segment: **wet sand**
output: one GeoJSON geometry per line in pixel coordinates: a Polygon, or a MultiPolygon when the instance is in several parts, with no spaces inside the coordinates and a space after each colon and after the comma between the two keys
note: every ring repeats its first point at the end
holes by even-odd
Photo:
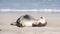
{"type": "Polygon", "coordinates": [[[14,22],[22,15],[27,14],[25,13],[0,13],[0,34],[60,34],[60,14],[42,14],[44,13],[39,14],[35,14],[31,13],[33,14],[29,13],[27,13],[36,18],[38,18],[41,16],[44,16],[47,20],[48,24],[47,22],[47,26],[43,27],[24,27],[20,28],[15,26],[10,25],[10,23],[14,22]]]}

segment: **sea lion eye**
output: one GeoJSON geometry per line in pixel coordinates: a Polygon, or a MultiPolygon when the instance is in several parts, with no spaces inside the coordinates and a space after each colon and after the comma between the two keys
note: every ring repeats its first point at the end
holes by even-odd
{"type": "Polygon", "coordinates": [[[12,23],[11,25],[13,25],[12,23]]]}
{"type": "Polygon", "coordinates": [[[39,17],[42,19],[43,19],[43,17],[39,17]]]}

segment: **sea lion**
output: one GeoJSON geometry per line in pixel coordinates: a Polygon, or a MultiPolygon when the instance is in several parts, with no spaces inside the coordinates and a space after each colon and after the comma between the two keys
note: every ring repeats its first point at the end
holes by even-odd
{"type": "Polygon", "coordinates": [[[45,18],[44,17],[40,17],[39,19],[34,18],[27,14],[25,15],[24,15],[18,18],[16,22],[14,23],[12,23],[10,24],[16,26],[21,27],[37,27],[46,26],[47,22],[45,18]]]}

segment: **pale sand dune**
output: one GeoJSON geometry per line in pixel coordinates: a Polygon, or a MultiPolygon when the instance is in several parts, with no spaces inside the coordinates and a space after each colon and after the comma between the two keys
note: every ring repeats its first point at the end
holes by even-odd
{"type": "Polygon", "coordinates": [[[43,16],[46,17],[48,23],[46,27],[24,27],[20,28],[15,26],[10,25],[10,23],[15,22],[18,18],[19,17],[22,15],[24,15],[24,13],[20,14],[21,13],[1,13],[0,16],[0,34],[60,34],[60,14],[30,14],[36,18],[38,17],[39,19],[39,16],[43,16]]]}

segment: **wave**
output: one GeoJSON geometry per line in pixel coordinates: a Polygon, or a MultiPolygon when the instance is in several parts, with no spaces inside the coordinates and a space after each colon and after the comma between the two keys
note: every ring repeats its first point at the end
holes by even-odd
{"type": "Polygon", "coordinates": [[[60,12],[60,9],[0,9],[0,12],[27,12],[25,11],[32,12],[60,12]]]}

